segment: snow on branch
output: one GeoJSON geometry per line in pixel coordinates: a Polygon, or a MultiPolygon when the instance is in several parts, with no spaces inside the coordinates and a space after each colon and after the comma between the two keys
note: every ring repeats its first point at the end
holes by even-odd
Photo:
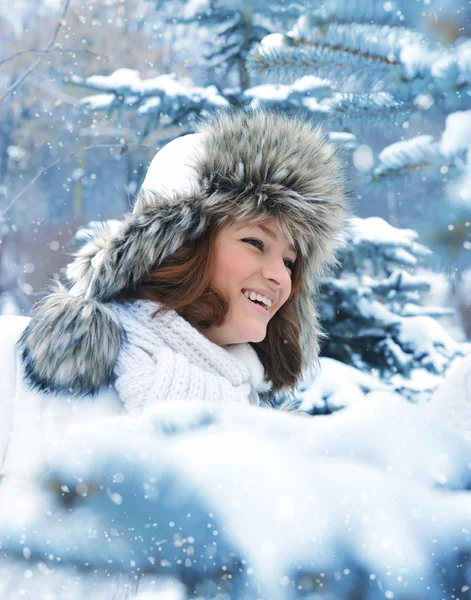
{"type": "Polygon", "coordinates": [[[328,116],[330,111],[328,102],[332,94],[331,82],[314,76],[307,76],[301,78],[289,85],[268,83],[252,87],[244,91],[241,95],[237,93],[237,101],[252,107],[269,107],[273,106],[282,107],[285,109],[292,109],[303,108],[308,110],[311,114],[323,119],[328,116]]]}
{"type": "Polygon", "coordinates": [[[440,177],[440,169],[444,167],[448,170],[452,168],[463,171],[467,163],[469,151],[471,144],[471,110],[466,111],[459,111],[449,114],[446,119],[446,124],[441,139],[437,142],[429,135],[417,136],[408,140],[397,142],[388,146],[382,150],[378,157],[379,165],[373,170],[373,180],[379,180],[387,177],[400,176],[412,171],[433,167],[435,176],[440,177]]]}
{"type": "Polygon", "coordinates": [[[430,135],[421,135],[408,140],[397,142],[388,146],[382,150],[378,157],[380,165],[374,169],[373,179],[378,180],[385,177],[398,176],[404,175],[409,171],[421,169],[428,167],[440,165],[442,157],[439,151],[438,145],[430,135]]]}
{"type": "Polygon", "coordinates": [[[344,251],[359,259],[366,250],[376,247],[383,250],[398,249],[402,249],[411,256],[411,262],[416,263],[413,255],[418,255],[424,257],[430,255],[431,251],[416,241],[418,238],[418,233],[411,229],[403,229],[394,227],[381,218],[377,217],[364,218],[366,219],[356,218],[350,219],[350,242],[344,251]]]}
{"type": "Polygon", "coordinates": [[[471,110],[459,111],[449,114],[446,119],[445,127],[439,145],[440,153],[445,157],[459,157],[464,158],[465,154],[471,146],[471,110]]]}
{"type": "Polygon", "coordinates": [[[98,91],[102,93],[85,97],[80,101],[81,106],[93,111],[106,110],[110,112],[116,109],[127,109],[136,111],[141,115],[154,119],[156,123],[162,122],[168,125],[186,118],[192,114],[207,110],[213,111],[221,107],[228,107],[230,103],[226,99],[214,85],[205,87],[186,85],[179,81],[175,74],[166,74],[145,80],[141,80],[138,70],[120,69],[108,76],[92,76],[84,79],[74,75],[70,80],[75,84],[98,91]]]}

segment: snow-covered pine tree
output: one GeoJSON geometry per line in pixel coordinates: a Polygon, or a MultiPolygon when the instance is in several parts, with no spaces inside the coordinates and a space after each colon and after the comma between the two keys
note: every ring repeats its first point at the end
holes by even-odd
{"type": "MultiPolygon", "coordinates": [[[[320,310],[324,327],[327,333],[323,349],[323,356],[333,358],[377,377],[384,384],[414,402],[421,403],[428,400],[453,361],[471,350],[471,344],[459,344],[439,322],[438,318],[453,314],[451,309],[433,306],[424,306],[421,300],[423,293],[428,292],[431,284],[428,275],[415,274],[431,251],[418,242],[418,235],[414,230],[394,228],[381,218],[372,217],[364,219],[352,218],[350,238],[342,253],[342,267],[337,276],[324,279],[320,295],[320,310]]],[[[329,402],[326,397],[325,409],[336,409],[341,401],[329,402]]],[[[368,392],[375,387],[359,381],[359,387],[368,392]]]]}

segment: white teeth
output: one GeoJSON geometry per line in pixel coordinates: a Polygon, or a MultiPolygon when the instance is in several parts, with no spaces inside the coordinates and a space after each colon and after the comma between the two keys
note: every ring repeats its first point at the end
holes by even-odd
{"type": "Polygon", "coordinates": [[[245,296],[251,300],[257,300],[263,303],[269,308],[272,306],[272,301],[264,296],[260,294],[258,294],[252,291],[250,291],[250,292],[246,290],[242,292],[245,296]]]}

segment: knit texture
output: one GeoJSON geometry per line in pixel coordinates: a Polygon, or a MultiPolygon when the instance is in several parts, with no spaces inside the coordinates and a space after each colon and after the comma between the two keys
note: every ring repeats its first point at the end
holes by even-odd
{"type": "Polygon", "coordinates": [[[222,403],[259,404],[258,391],[267,390],[267,384],[263,382],[263,368],[253,348],[248,343],[224,347],[214,344],[174,311],[152,317],[159,305],[146,299],[132,302],[111,302],[106,305],[116,316],[124,332],[115,367],[115,387],[122,402],[130,413],[138,413],[144,408],[156,402],[187,399],[222,403]]]}

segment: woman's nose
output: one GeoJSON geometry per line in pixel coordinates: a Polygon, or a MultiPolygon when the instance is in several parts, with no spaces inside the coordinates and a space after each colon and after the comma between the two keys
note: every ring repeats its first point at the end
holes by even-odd
{"type": "Polygon", "coordinates": [[[291,276],[289,270],[285,265],[283,260],[273,260],[268,264],[266,264],[263,270],[263,276],[279,286],[284,286],[291,282],[291,276]]]}

